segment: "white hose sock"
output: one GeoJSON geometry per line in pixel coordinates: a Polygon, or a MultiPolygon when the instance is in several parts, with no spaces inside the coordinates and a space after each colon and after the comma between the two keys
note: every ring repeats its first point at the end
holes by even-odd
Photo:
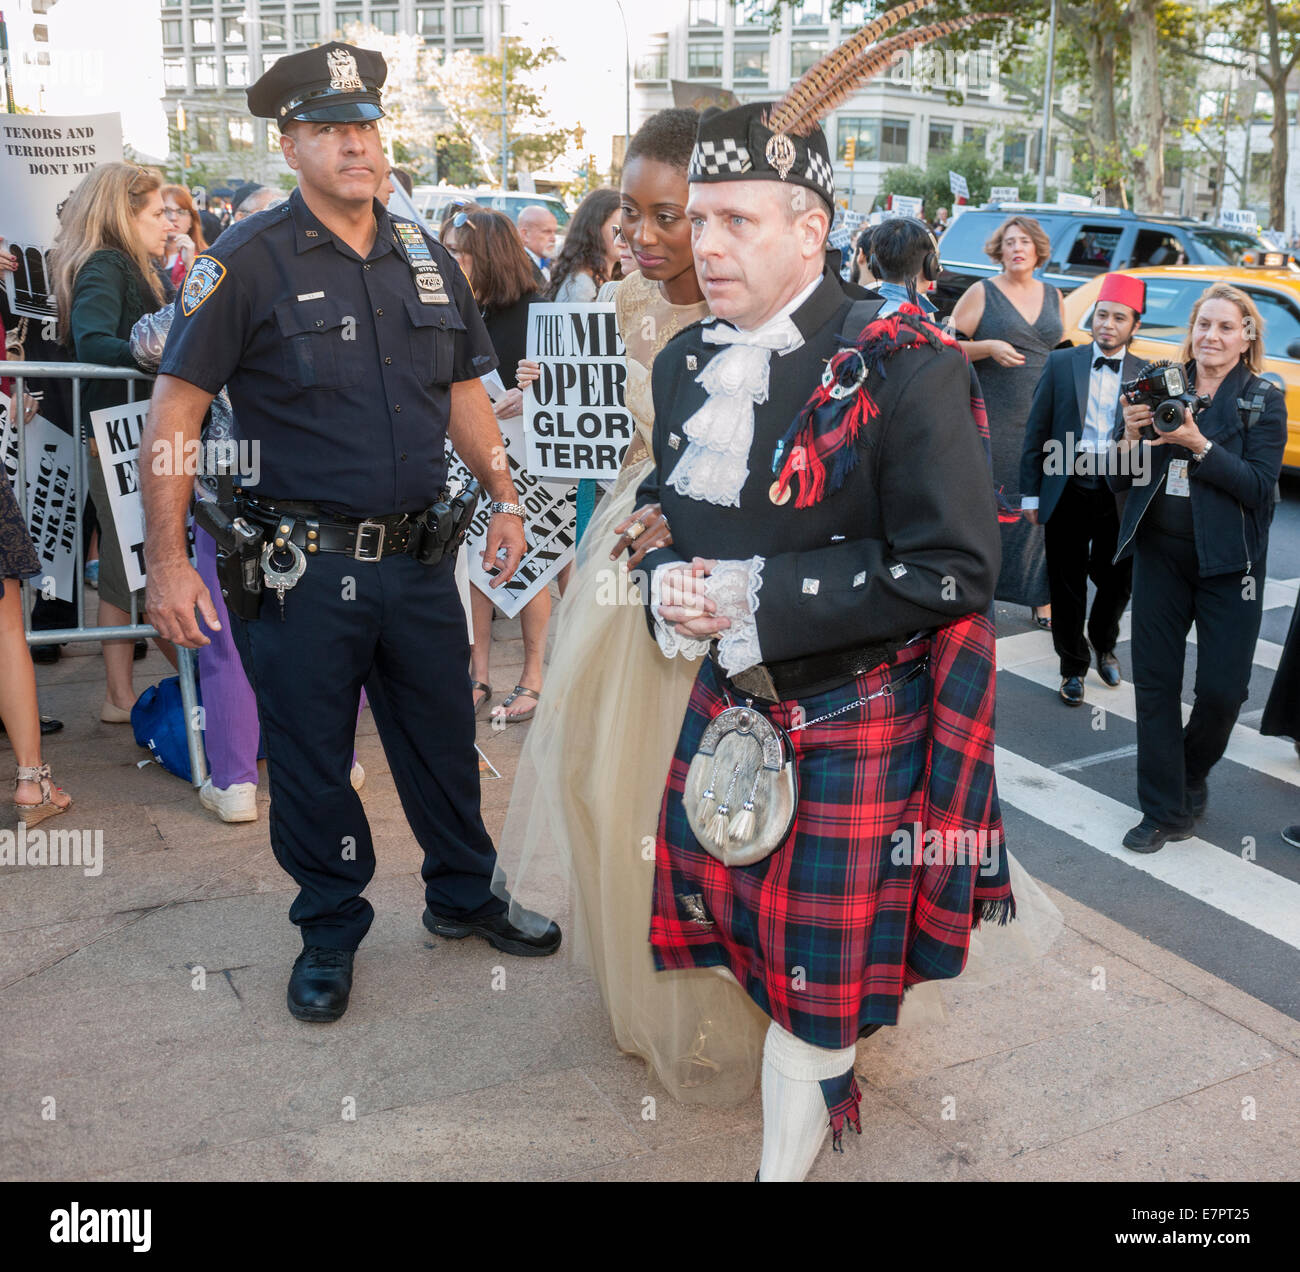
{"type": "Polygon", "coordinates": [[[846,1074],[853,1066],[856,1047],[833,1051],[807,1044],[773,1022],[766,1035],[762,1070],[763,1148],[759,1177],[762,1182],[802,1181],[811,1169],[830,1126],[827,1104],[819,1082],[846,1074]]]}

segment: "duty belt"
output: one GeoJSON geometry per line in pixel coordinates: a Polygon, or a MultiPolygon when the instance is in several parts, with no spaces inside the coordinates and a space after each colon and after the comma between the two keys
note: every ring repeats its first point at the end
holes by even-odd
{"type": "Polygon", "coordinates": [[[300,502],[257,500],[249,498],[246,503],[246,515],[267,529],[266,541],[277,548],[291,542],[309,555],[320,552],[345,554],[360,562],[377,562],[388,556],[412,553],[419,545],[421,526],[408,513],[358,519],[341,518],[334,514],[323,514],[318,505],[300,502]]]}
{"type": "Polygon", "coordinates": [[[710,648],[709,656],[718,674],[737,695],[774,702],[809,696],[838,687],[891,661],[898,650],[930,634],[924,632],[897,641],[866,646],[859,649],[815,655],[803,658],[757,665],[733,676],[728,676],[718,661],[716,641],[710,648]]]}

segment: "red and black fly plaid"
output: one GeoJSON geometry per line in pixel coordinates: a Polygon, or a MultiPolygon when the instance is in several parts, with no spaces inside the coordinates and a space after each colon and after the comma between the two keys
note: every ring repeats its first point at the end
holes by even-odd
{"type": "Polygon", "coordinates": [[[650,938],[658,969],[726,966],[759,1006],[784,1028],[811,1045],[837,1049],[852,1045],[865,1025],[895,1023],[904,991],[920,981],[956,977],[965,965],[972,926],[987,918],[1004,922],[1014,914],[993,772],[993,628],[985,617],[972,616],[938,630],[930,639],[901,650],[894,662],[824,694],[774,705],[766,714],[782,727],[837,711],[905,676],[916,660],[930,657],[929,675],[917,676],[898,690],[791,734],[799,776],[800,801],[791,837],[781,849],[754,866],[727,868],[702,848],[689,828],[682,801],[686,772],[708,722],[728,704],[711,663],[703,663],[690,699],[661,808],[650,938]]]}

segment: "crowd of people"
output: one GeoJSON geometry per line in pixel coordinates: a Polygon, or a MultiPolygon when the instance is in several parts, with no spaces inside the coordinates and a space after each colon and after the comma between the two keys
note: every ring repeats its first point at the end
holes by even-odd
{"type": "MultiPolygon", "coordinates": [[[[250,109],[277,119],[299,191],[239,190],[228,227],[206,225],[189,192],[134,164],[107,164],[87,176],[64,207],[55,258],[60,347],[76,361],[158,372],[156,434],[251,430],[288,472],[288,413],[310,397],[320,430],[364,388],[360,358],[392,370],[395,397],[427,405],[494,501],[486,553],[507,580],[524,549],[514,488],[489,458],[539,371],[524,355],[530,305],[611,300],[626,349],[626,402],[637,433],[579,542],[575,567],[522,608],[523,672],[492,714],[500,726],[530,722],[505,830],[508,894],[478,813],[476,767],[463,740],[492,705],[492,588],[472,592],[472,646],[455,630],[450,561],[362,553],[362,526],[405,546],[432,493],[405,482],[429,441],[395,403],[371,473],[346,473],[304,444],[295,462],[316,488],[282,489],[259,510],[270,533],[319,556],[252,621],[223,603],[216,543],[197,531],[197,575],[178,554],[188,501],[214,492],[145,475],[149,594],[129,591],[99,463],[88,468],[99,536],[99,626],[155,621],[168,660],[179,643],[199,647],[211,776],[199,798],[223,821],[255,818],[258,747],[267,749],[277,859],[303,888],[290,912],[305,938],[288,990],[298,1020],[336,1021],[348,1005],[353,955],[373,916],[361,895],[374,865],[351,736],[368,692],[408,819],[425,850],[426,928],[440,936],[480,935],[508,954],[553,954],[560,930],[519,903],[541,855],[559,853],[575,883],[575,918],[621,1048],[643,1056],[679,1099],[734,1102],[763,1077],[763,1180],[804,1177],[825,1136],[857,1121],[856,1040],[919,1010],[939,980],[1030,955],[999,928],[1051,927],[1052,905],[1005,851],[987,875],[889,864],[899,825],[937,824],[1001,839],[992,762],[995,599],[1025,606],[1061,657],[1061,701],[1077,707],[1093,660],[1104,685],[1119,685],[1118,621],[1132,593],[1140,822],[1123,842],[1141,853],[1190,836],[1248,687],[1286,418],[1283,397],[1261,378],[1263,320],[1246,294],[1217,283],[1197,301],[1180,361],[1209,406],[1154,436],[1149,408],[1121,398],[1145,297],[1122,277],[1104,281],[1087,346],[1064,350],[1061,294],[1038,278],[1048,240],[1033,217],[1009,216],[985,246],[999,272],[963,295],[945,329],[926,296],[939,272],[935,229],[904,217],[884,221],[855,244],[851,284],[826,248],[834,197],[825,137],[813,127],[794,146],[764,109],[659,112],[631,139],[618,188],[585,196],[559,244],[553,215],[460,205],[428,236],[383,211],[396,179],[377,147],[382,58],[337,44],[352,59],[359,86],[319,117],[317,49],[281,59],[249,93],[250,109]],[[351,351],[328,356],[301,311],[320,276],[412,315],[411,340],[375,319],[351,351]],[[338,611],[328,562],[370,562],[393,585],[338,611]],[[758,714],[782,745],[755,770],[718,721],[747,734],[758,714]],[[1199,653],[1194,710],[1181,724],[1183,648],[1194,623],[1199,653]],[[346,829],[361,856],[327,865],[312,835],[346,829]],[[289,301],[276,301],[271,259],[290,261],[289,301]],[[790,992],[790,964],[806,969],[813,993],[790,992]],[[632,582],[632,604],[607,600],[620,578],[632,582]],[[468,692],[444,667],[463,656],[468,692]],[[740,137],[756,150],[729,166],[740,137]]],[[[68,807],[45,762],[17,583],[38,573],[12,491],[0,481],[0,714],[17,760],[16,808],[30,823],[68,807]]],[[[104,640],[104,723],[127,722],[135,699],[130,641],[104,640]]],[[[104,379],[82,389],[80,418],[127,399],[125,384],[104,379]]],[[[1300,729],[1294,686],[1279,684],[1273,731],[1300,729]]]]}

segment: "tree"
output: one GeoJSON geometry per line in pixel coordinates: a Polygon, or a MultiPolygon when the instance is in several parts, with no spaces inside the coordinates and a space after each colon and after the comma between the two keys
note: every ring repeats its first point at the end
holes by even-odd
{"type": "MultiPolygon", "coordinates": [[[[444,131],[468,145],[479,178],[495,185],[501,177],[502,58],[460,50],[440,66],[434,78],[450,127],[444,131]]],[[[511,45],[505,56],[507,134],[506,145],[515,170],[534,171],[548,166],[566,150],[577,131],[553,126],[531,77],[563,59],[553,44],[545,42],[535,49],[511,45]]]]}
{"type": "MultiPolygon", "coordinates": [[[[879,202],[883,205],[885,195],[894,194],[923,198],[923,214],[931,220],[938,208],[951,206],[953,199],[950,188],[949,171],[958,172],[966,178],[969,191],[969,201],[973,206],[987,201],[991,187],[997,185],[1016,186],[1021,199],[1031,200],[1036,197],[1036,177],[1025,178],[1023,174],[993,171],[981,148],[974,143],[967,143],[954,150],[931,155],[926,166],[906,165],[887,169],[881,179],[879,202]]],[[[1048,197],[1055,197],[1055,188],[1049,186],[1048,197]]]]}
{"type": "Polygon", "coordinates": [[[373,27],[356,23],[346,27],[341,38],[355,46],[378,51],[383,55],[388,68],[382,94],[385,117],[382,123],[382,134],[394,165],[411,169],[418,179],[437,173],[437,139],[442,113],[435,88],[441,53],[427,46],[422,37],[414,34],[389,35],[373,27]]]}

